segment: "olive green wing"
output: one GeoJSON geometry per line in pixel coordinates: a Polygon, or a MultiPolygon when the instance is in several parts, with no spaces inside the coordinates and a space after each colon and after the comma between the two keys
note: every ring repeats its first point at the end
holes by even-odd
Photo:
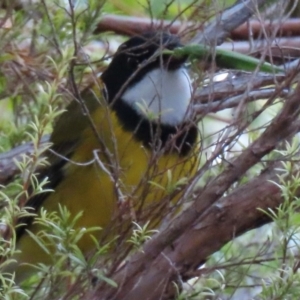
{"type": "MultiPolygon", "coordinates": [[[[103,105],[103,97],[102,92],[98,90],[98,87],[93,86],[85,89],[81,94],[81,100],[74,100],[67,106],[66,111],[61,114],[54,125],[53,133],[51,134],[50,141],[52,142],[52,146],[49,150],[48,159],[49,157],[49,167],[42,171],[38,176],[39,181],[43,180],[47,177],[47,183],[43,189],[51,191],[38,194],[29,199],[26,206],[34,209],[29,212],[37,212],[49,195],[60,183],[64,178],[64,167],[76,149],[77,146],[81,141],[82,132],[89,126],[91,126],[92,121],[90,117],[93,112],[101,105],[103,105]]],[[[23,217],[18,220],[16,229],[17,241],[22,236],[34,220],[34,217],[23,217]]]]}

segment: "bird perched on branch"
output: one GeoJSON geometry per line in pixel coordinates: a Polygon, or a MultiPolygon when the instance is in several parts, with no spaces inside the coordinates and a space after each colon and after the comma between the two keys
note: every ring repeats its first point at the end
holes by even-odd
{"type": "MultiPolygon", "coordinates": [[[[56,122],[51,138],[53,145],[49,157],[50,167],[40,175],[41,179],[48,177],[46,188],[54,191],[37,195],[31,198],[25,206],[33,207],[38,216],[42,207],[49,212],[58,211],[60,205],[66,207],[73,217],[82,212],[74,227],[78,228],[101,227],[99,231],[93,232],[93,236],[99,240],[104,236],[116,231],[116,224],[129,224],[128,219],[141,223],[152,219],[153,224],[160,221],[152,215],[160,214],[161,218],[168,212],[169,203],[175,204],[180,196],[181,183],[192,177],[197,169],[198,155],[198,127],[190,117],[190,106],[192,91],[190,78],[184,66],[187,57],[177,57],[164,53],[164,49],[172,50],[180,46],[178,37],[164,33],[150,33],[133,37],[119,47],[110,64],[101,76],[104,87],[104,93],[96,84],[84,90],[78,99],[74,100],[56,122]]],[[[53,257],[31,237],[43,230],[43,226],[35,221],[35,217],[27,217],[20,220],[17,230],[17,248],[20,252],[15,255],[16,263],[10,265],[10,271],[16,270],[16,281],[21,282],[32,272],[32,268],[26,265],[39,263],[52,264],[53,257]]],[[[86,233],[76,244],[86,254],[93,250],[94,242],[91,233],[86,233]]],[[[50,253],[55,252],[55,246],[51,246],[50,253]]]]}

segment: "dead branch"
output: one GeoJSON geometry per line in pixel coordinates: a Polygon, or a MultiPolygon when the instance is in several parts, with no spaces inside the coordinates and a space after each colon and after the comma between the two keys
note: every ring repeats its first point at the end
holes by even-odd
{"type": "MultiPolygon", "coordinates": [[[[239,72],[227,71],[227,75],[226,80],[215,82],[213,78],[208,84],[202,87],[197,89],[195,93],[194,98],[195,103],[200,104],[201,109],[204,108],[204,104],[209,102],[218,101],[224,101],[223,104],[225,104],[227,98],[235,96],[242,94],[246,91],[251,87],[251,89],[259,89],[268,86],[277,84],[285,80],[286,76],[284,75],[278,75],[258,73],[254,75],[253,73],[245,72],[239,72]]],[[[221,74],[226,72],[223,71],[221,74]]]]}
{"type": "MultiPolygon", "coordinates": [[[[220,100],[208,103],[209,104],[199,104],[194,106],[194,111],[195,111],[197,115],[205,115],[208,113],[214,113],[222,110],[225,109],[237,107],[246,100],[247,103],[263,99],[267,99],[271,97],[276,93],[277,93],[276,89],[272,88],[268,88],[270,89],[253,90],[245,94],[234,96],[230,98],[226,99],[226,101],[220,100]]],[[[278,96],[283,98],[288,96],[290,92],[286,89],[281,91],[278,96]]]]}
{"type": "MultiPolygon", "coordinates": [[[[176,34],[187,27],[197,28],[199,30],[203,30],[203,25],[195,22],[183,22],[178,20],[174,22],[167,20],[151,19],[143,17],[124,16],[108,14],[108,15],[103,16],[94,33],[98,34],[104,32],[112,31],[117,34],[128,35],[140,34],[150,29],[156,30],[169,29],[170,33],[176,34]]],[[[263,22],[256,20],[252,20],[243,24],[231,31],[230,38],[236,40],[248,40],[250,31],[252,37],[256,38],[263,31],[268,32],[272,32],[274,28],[279,28],[277,35],[283,37],[300,36],[300,21],[299,17],[294,19],[289,19],[284,22],[277,20],[267,20],[263,22]]]]}
{"type": "MultiPolygon", "coordinates": [[[[110,287],[100,285],[94,296],[94,300],[101,295],[102,299],[139,299],[140,295],[149,295],[148,299],[159,299],[164,293],[170,281],[179,276],[181,270],[186,270],[196,266],[208,256],[200,257],[198,253],[201,246],[205,245],[209,249],[210,254],[216,251],[216,245],[221,246],[222,244],[218,240],[214,242],[211,241],[211,235],[205,236],[210,239],[201,240],[201,244],[188,242],[191,237],[197,241],[199,241],[197,234],[199,228],[199,224],[206,218],[212,208],[233,183],[251,167],[260,162],[261,158],[273,150],[281,142],[287,139],[296,133],[299,129],[299,125],[296,121],[300,112],[299,100],[300,90],[300,85],[298,85],[295,91],[286,101],[281,111],[262,135],[229,164],[222,173],[208,183],[206,187],[198,194],[197,199],[191,206],[177,217],[167,228],[163,230],[144,246],[143,252],[137,253],[112,277],[118,285],[117,291],[110,287]],[[189,260],[186,259],[178,261],[178,257],[182,257],[182,248],[189,253],[189,260]]],[[[228,227],[221,241],[231,238],[237,233],[241,233],[247,230],[249,223],[242,222],[239,224],[233,219],[228,220],[238,228],[232,231],[232,226],[228,227]]],[[[248,222],[252,222],[251,229],[255,223],[260,224],[256,219],[261,218],[261,213],[257,214],[254,209],[249,216],[248,222]]]]}
{"type": "Polygon", "coordinates": [[[112,31],[118,34],[127,35],[131,35],[140,34],[147,31],[152,30],[163,30],[168,28],[171,34],[177,34],[180,30],[187,26],[195,26],[195,24],[191,22],[184,23],[178,20],[174,22],[167,20],[160,20],[156,19],[152,20],[148,18],[136,17],[129,16],[109,15],[105,15],[98,24],[96,29],[94,33],[98,34],[102,32],[112,31]]]}

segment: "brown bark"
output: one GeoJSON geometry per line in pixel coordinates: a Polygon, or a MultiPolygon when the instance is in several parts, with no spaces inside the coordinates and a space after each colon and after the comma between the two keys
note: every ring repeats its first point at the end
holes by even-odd
{"type": "MultiPolygon", "coordinates": [[[[196,28],[200,31],[204,29],[204,24],[197,25],[194,21],[184,22],[177,20],[174,22],[167,20],[151,19],[143,17],[138,17],[114,15],[105,15],[98,24],[95,33],[99,33],[112,31],[118,34],[129,35],[140,34],[151,29],[156,30],[163,29],[168,30],[172,33],[175,34],[187,28],[196,28]]],[[[237,27],[236,27],[230,32],[229,37],[234,40],[248,40],[251,32],[251,38],[256,38],[264,32],[269,34],[274,33],[274,29],[276,29],[276,36],[292,37],[296,36],[300,36],[300,18],[293,18],[284,21],[278,20],[268,20],[264,21],[254,20],[248,21],[237,27]]]]}
{"type": "Polygon", "coordinates": [[[177,281],[185,277],[185,273],[198,267],[210,255],[218,250],[229,241],[241,234],[249,230],[260,226],[270,221],[258,208],[265,210],[269,208],[276,209],[282,200],[279,188],[268,180],[279,181],[273,168],[271,168],[245,185],[236,190],[228,196],[222,198],[209,208],[206,214],[199,219],[197,224],[191,228],[174,243],[171,246],[167,247],[154,260],[150,255],[147,259],[151,262],[146,265],[144,270],[134,277],[136,285],[127,290],[128,278],[125,271],[121,272],[124,276],[120,282],[120,286],[118,292],[113,296],[100,299],[139,299],[140,295],[146,295],[142,299],[163,299],[168,298],[172,295],[164,295],[165,289],[171,280],[177,281]]]}
{"type": "MultiPolygon", "coordinates": [[[[234,210],[240,213],[231,214],[229,210],[223,210],[224,206],[222,196],[237,179],[269,153],[281,142],[293,136],[299,129],[298,117],[300,112],[300,84],[295,91],[286,101],[281,111],[262,135],[229,164],[221,174],[215,178],[199,193],[195,202],[156,236],[145,245],[142,252],[135,255],[111,278],[118,283],[118,290],[108,287],[100,286],[92,299],[98,299],[99,295],[104,299],[139,299],[140,295],[147,295],[148,299],[160,299],[165,292],[169,282],[188,270],[197,266],[234,236],[242,233],[265,222],[261,212],[257,211],[258,205],[263,209],[270,207],[275,209],[279,202],[268,198],[272,194],[278,195],[278,188],[270,186],[265,190],[263,189],[270,183],[262,175],[252,182],[252,186],[248,187],[248,192],[242,191],[233,193],[229,196],[233,200],[226,200],[231,206],[240,205],[240,210],[234,210]],[[211,214],[214,216],[212,223],[218,226],[214,228],[208,226],[211,214]],[[247,202],[239,202],[243,195],[251,195],[247,202]],[[223,221],[222,230],[218,227],[222,219],[223,221]],[[247,215],[243,217],[241,211],[246,211],[247,215]],[[213,233],[216,238],[212,240],[213,233]],[[262,199],[263,204],[259,205],[262,199]],[[255,186],[262,183],[263,185],[255,186]]],[[[275,175],[271,174],[273,180],[275,175]]]]}

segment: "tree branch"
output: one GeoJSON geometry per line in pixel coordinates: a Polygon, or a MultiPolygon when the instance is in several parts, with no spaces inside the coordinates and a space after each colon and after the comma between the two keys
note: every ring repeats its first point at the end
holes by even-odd
{"type": "MultiPolygon", "coordinates": [[[[246,22],[257,10],[262,8],[266,5],[266,1],[262,0],[248,0],[240,1],[238,0],[234,5],[226,10],[218,17],[212,22],[206,26],[204,32],[199,32],[189,43],[195,43],[206,44],[214,46],[222,44],[225,39],[229,34],[232,31],[242,24],[246,22]]],[[[268,4],[272,1],[268,1],[267,5],[268,4]]]]}
{"type": "MultiPolygon", "coordinates": [[[[200,259],[194,255],[190,256],[189,260],[178,260],[184,247],[188,247],[188,253],[198,253],[199,249],[198,242],[196,248],[190,246],[187,242],[192,236],[197,241],[197,229],[202,228],[199,224],[209,215],[213,205],[217,202],[233,183],[244,174],[250,168],[259,162],[265,155],[269,153],[281,142],[295,134],[299,129],[299,125],[296,121],[300,112],[300,85],[298,85],[295,91],[286,101],[280,113],[275,117],[270,125],[260,137],[254,142],[229,164],[225,168],[223,172],[207,184],[207,186],[199,193],[196,201],[164,229],[145,245],[142,253],[136,253],[112,278],[118,285],[118,290],[100,285],[95,294],[94,300],[101,294],[102,299],[139,299],[140,295],[149,295],[148,299],[159,299],[164,292],[169,282],[178,276],[180,270],[186,270],[186,266],[196,266],[202,260],[206,258],[206,256],[200,259]]],[[[227,240],[231,237],[246,230],[249,223],[242,222],[240,226],[232,219],[228,220],[239,227],[233,233],[230,229],[221,241],[227,240]]],[[[210,254],[223,244],[218,241],[211,243],[211,234],[208,240],[201,240],[203,247],[208,247],[210,254]],[[213,247],[209,246],[212,243],[213,247]]],[[[251,222],[259,217],[253,212],[252,212],[255,217],[251,222]]]]}

